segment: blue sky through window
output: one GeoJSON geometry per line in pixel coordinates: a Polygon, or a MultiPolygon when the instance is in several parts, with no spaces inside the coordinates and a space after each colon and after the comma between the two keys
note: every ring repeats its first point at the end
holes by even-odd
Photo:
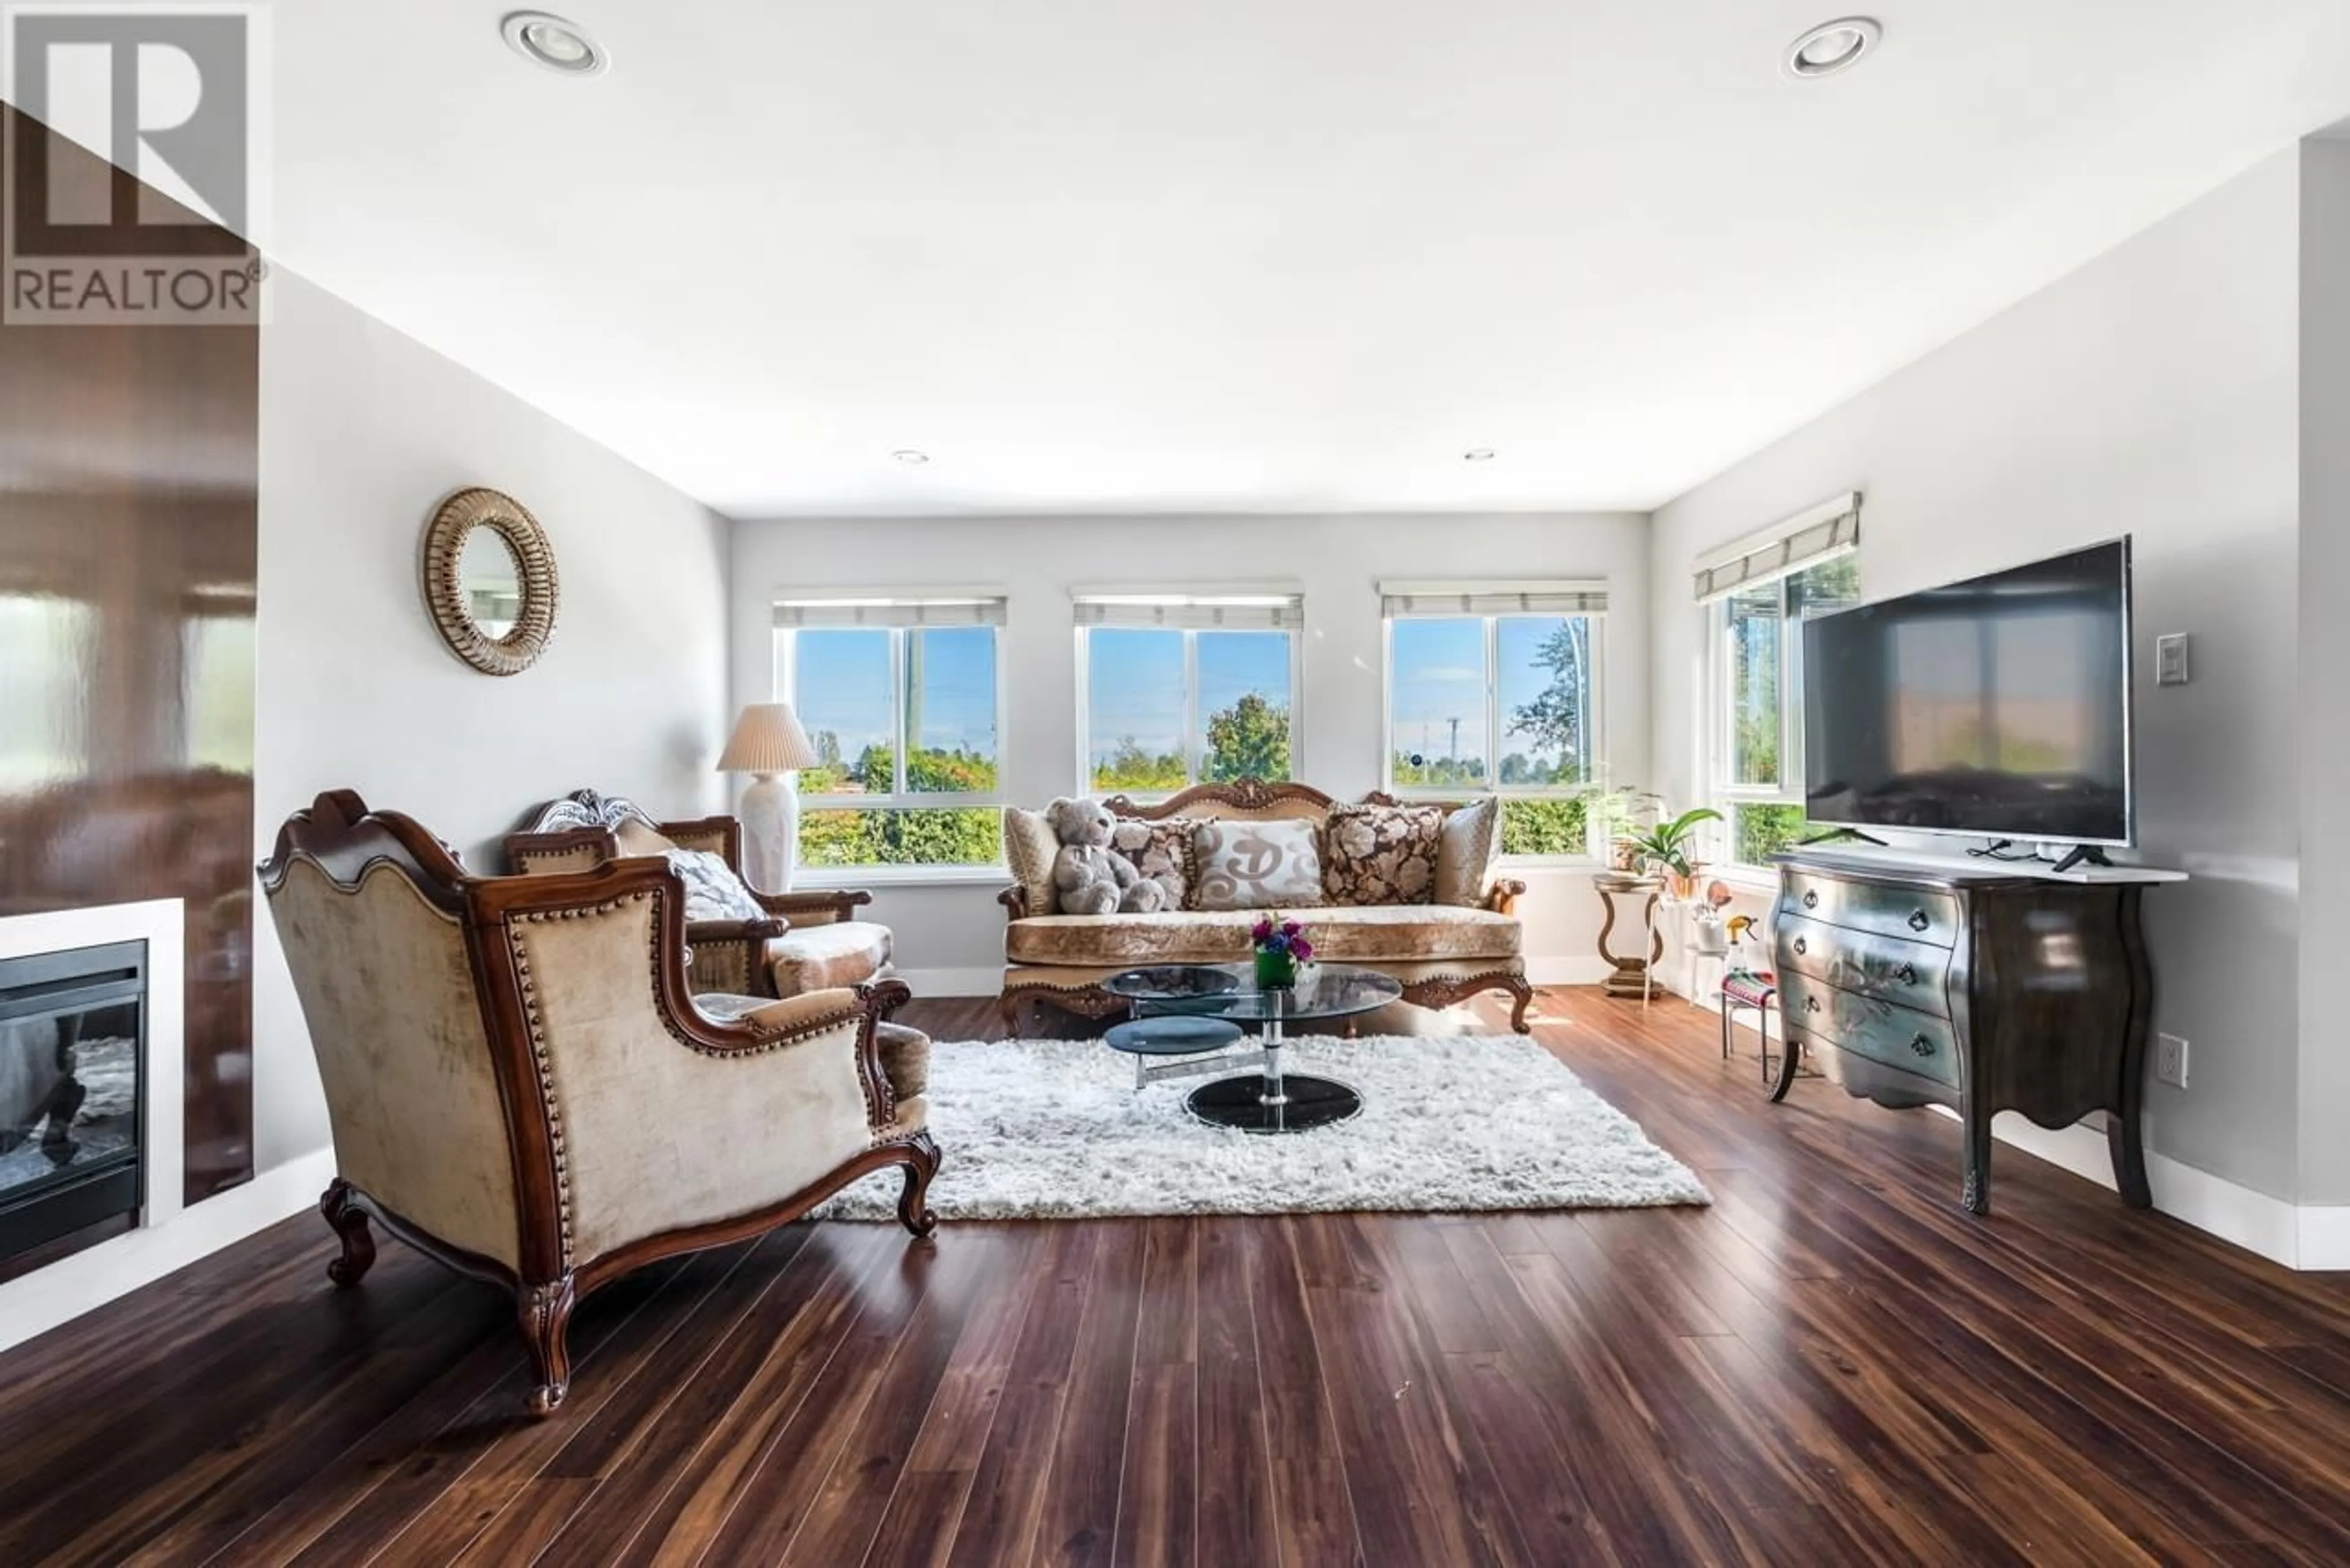
{"type": "Polygon", "coordinates": [[[1405,618],[1390,623],[1394,750],[1401,756],[1420,755],[1432,763],[1458,757],[1463,763],[1482,763],[1487,755],[1484,625],[1479,618],[1405,618]],[[1458,721],[1457,753],[1454,722],[1458,721]]]}
{"type": "MultiPolygon", "coordinates": [[[[889,631],[860,628],[802,630],[795,634],[795,709],[812,740],[827,732],[837,737],[842,760],[852,764],[866,746],[890,744],[896,722],[890,682],[889,631]]],[[[908,722],[917,747],[971,751],[992,760],[996,756],[996,644],[993,628],[911,629],[906,635],[910,707],[908,722]]]]}
{"type": "MultiPolygon", "coordinates": [[[[1180,754],[1185,717],[1183,631],[1155,628],[1095,628],[1087,633],[1088,704],[1087,732],[1090,759],[1097,765],[1106,761],[1129,737],[1149,756],[1180,754]]],[[[1292,663],[1288,632],[1204,631],[1198,633],[1199,712],[1202,730],[1212,714],[1231,707],[1243,694],[1255,691],[1284,711],[1290,706],[1292,663]]]]}

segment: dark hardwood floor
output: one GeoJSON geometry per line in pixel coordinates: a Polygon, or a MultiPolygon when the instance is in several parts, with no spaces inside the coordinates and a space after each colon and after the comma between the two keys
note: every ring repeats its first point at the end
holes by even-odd
{"type": "MultiPolygon", "coordinates": [[[[2350,1563],[2350,1277],[2293,1275],[2002,1147],[1988,1221],[1957,1210],[1957,1127],[1927,1112],[1887,1113],[1808,1082],[1781,1108],[1762,1103],[1751,1057],[1724,1067],[1704,1013],[1549,991],[1538,1036],[1706,1179],[1711,1210],[1430,1217],[1380,1215],[944,1225],[928,1245],[882,1225],[803,1226],[647,1272],[582,1307],[570,1403],[548,1422],[519,1416],[524,1365],[505,1299],[391,1244],[359,1290],[328,1285],[328,1231],[303,1215],[0,1359],[0,1562],[192,1563],[1201,1564],[2050,1563],[2350,1563]]],[[[927,1002],[908,1015],[943,1039],[984,1033],[985,1003],[927,1002]]]]}

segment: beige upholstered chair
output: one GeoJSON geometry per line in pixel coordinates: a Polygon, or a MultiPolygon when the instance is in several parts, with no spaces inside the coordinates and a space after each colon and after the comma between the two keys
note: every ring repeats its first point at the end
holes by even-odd
{"type": "MultiPolygon", "coordinates": [[[[893,937],[888,927],[855,917],[871,896],[861,890],[842,889],[775,894],[752,890],[766,919],[690,922],[686,927],[694,991],[785,998],[827,988],[869,982],[889,976],[893,937]]],[[[742,873],[742,827],[731,815],[658,823],[632,801],[584,789],[537,809],[525,827],[504,840],[508,868],[518,875],[584,869],[620,856],[650,856],[681,848],[718,853],[739,877],[742,873]]]]}
{"type": "Polygon", "coordinates": [[[578,1298],[660,1257],[741,1240],[797,1217],[856,1178],[892,1166],[904,1168],[899,1219],[918,1236],[932,1228],[924,1196],[940,1156],[926,1129],[927,1040],[884,1020],[908,995],[901,982],[815,992],[785,1001],[697,1006],[685,978],[681,884],[662,860],[635,857],[565,874],[477,879],[415,822],[337,791],[287,821],[261,875],[319,1061],[338,1168],[321,1207],[343,1243],[329,1276],[353,1285],[374,1260],[369,1220],[450,1266],[513,1289],[536,1378],[528,1407],[545,1415],[563,1401],[567,1376],[567,1323],[578,1298]]]}

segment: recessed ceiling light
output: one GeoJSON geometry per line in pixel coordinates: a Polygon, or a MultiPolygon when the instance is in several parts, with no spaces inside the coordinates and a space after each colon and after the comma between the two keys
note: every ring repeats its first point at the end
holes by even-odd
{"type": "Polygon", "coordinates": [[[1784,74],[1802,80],[1835,75],[1850,68],[1872,52],[1882,37],[1882,28],[1877,20],[1866,17],[1850,17],[1822,24],[1799,36],[1787,49],[1782,64],[1784,74]]]}
{"type": "Polygon", "coordinates": [[[892,457],[900,463],[910,465],[918,465],[926,464],[931,459],[926,452],[914,449],[898,449],[891,453],[892,457]]]}
{"type": "Polygon", "coordinates": [[[524,11],[508,14],[501,22],[501,32],[508,45],[528,60],[560,74],[572,77],[589,77],[600,74],[608,67],[609,57],[582,28],[568,20],[542,12],[524,11]]]}
{"type": "Polygon", "coordinates": [[[1495,449],[1480,447],[1467,450],[1462,454],[1463,461],[1473,462],[1492,462],[1497,455],[1495,449]]]}

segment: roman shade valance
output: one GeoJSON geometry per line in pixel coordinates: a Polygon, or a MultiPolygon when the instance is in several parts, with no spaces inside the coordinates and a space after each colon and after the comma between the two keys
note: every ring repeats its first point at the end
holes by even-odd
{"type": "Polygon", "coordinates": [[[1005,598],[1001,591],[958,589],[912,589],[873,592],[810,593],[775,599],[773,624],[777,629],[1002,626],[1005,619],[1005,598]]]}
{"type": "Polygon", "coordinates": [[[1378,585],[1385,617],[1435,616],[1594,615],[1605,613],[1608,607],[1608,584],[1600,580],[1531,580],[1523,581],[1383,581],[1378,585]]]}
{"type": "Polygon", "coordinates": [[[1700,558],[1694,568],[1694,596],[1700,604],[1714,602],[1750,587],[1758,586],[1858,550],[1861,495],[1856,492],[1836,495],[1747,539],[1700,558]]]}
{"type": "Polygon", "coordinates": [[[1262,587],[1226,587],[1194,589],[1087,589],[1072,591],[1075,622],[1080,627],[1154,628],[1191,629],[1294,630],[1303,627],[1303,594],[1294,588],[1275,586],[1262,587]]]}

